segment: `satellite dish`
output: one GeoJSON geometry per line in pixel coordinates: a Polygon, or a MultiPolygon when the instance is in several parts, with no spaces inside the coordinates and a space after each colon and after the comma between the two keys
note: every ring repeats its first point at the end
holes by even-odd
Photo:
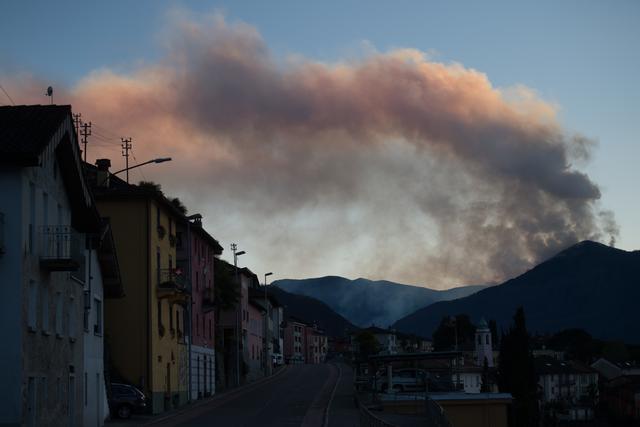
{"type": "Polygon", "coordinates": [[[50,85],[47,89],[47,96],[50,96],[51,97],[53,93],[53,89],[50,85]]]}

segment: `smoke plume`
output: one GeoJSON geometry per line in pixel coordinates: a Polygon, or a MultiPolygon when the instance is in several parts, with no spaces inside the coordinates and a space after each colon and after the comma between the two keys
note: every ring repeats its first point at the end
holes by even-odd
{"type": "MultiPolygon", "coordinates": [[[[493,87],[486,74],[460,65],[439,63],[415,49],[399,49],[335,63],[325,63],[298,56],[281,60],[273,54],[255,29],[245,24],[230,23],[218,15],[199,20],[185,15],[174,16],[163,60],[124,73],[98,69],[69,90],[63,101],[114,134],[133,137],[134,153],[139,160],[172,155],[174,162],[143,169],[145,176],[160,182],[169,195],[181,197],[192,212],[201,212],[211,233],[226,244],[236,240],[248,253],[246,262],[258,272],[275,270],[280,278],[333,274],[379,278],[443,288],[455,285],[499,281],[520,273],[538,261],[581,239],[614,239],[617,229],[613,220],[598,207],[599,187],[571,163],[588,159],[592,140],[566,132],[558,121],[555,107],[539,98],[533,90],[521,86],[505,89],[493,87]]],[[[97,141],[89,156],[119,158],[118,142],[97,141]]]]}

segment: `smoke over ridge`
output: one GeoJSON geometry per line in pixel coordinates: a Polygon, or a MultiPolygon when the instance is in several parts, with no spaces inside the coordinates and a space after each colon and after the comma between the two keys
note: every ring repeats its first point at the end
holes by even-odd
{"type": "MultiPolygon", "coordinates": [[[[330,64],[299,57],[278,61],[257,31],[246,24],[230,24],[218,15],[199,20],[183,15],[174,17],[165,56],[159,63],[144,65],[127,74],[102,69],[86,77],[65,95],[76,111],[110,129],[134,138],[135,152],[140,159],[168,155],[175,157],[171,165],[145,169],[144,173],[160,182],[170,195],[179,195],[192,210],[202,212],[212,234],[226,243],[238,240],[254,257],[246,262],[277,270],[280,277],[334,274],[379,278],[438,287],[503,280],[522,271],[542,259],[579,240],[613,238],[618,233],[612,216],[598,207],[599,187],[571,164],[588,158],[592,140],[566,132],[557,120],[556,109],[526,87],[494,88],[486,75],[458,64],[439,64],[415,49],[400,49],[330,64]]],[[[90,157],[118,157],[119,153],[102,143],[90,150],[90,157]]]]}

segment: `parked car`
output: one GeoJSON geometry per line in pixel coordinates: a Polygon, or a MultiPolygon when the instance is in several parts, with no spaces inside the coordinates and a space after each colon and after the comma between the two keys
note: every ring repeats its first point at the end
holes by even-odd
{"type": "Polygon", "coordinates": [[[126,419],[130,417],[132,413],[137,413],[146,411],[147,407],[147,399],[143,392],[132,385],[120,383],[111,383],[111,395],[109,401],[110,410],[113,416],[126,419]]]}

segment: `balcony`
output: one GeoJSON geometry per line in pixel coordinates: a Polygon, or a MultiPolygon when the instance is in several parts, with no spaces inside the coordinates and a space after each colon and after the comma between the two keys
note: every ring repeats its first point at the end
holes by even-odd
{"type": "Polygon", "coordinates": [[[162,269],[158,270],[158,289],[159,297],[187,295],[187,278],[181,269],[175,268],[171,269],[162,269]]]}
{"type": "Polygon", "coordinates": [[[83,241],[78,233],[72,230],[70,226],[42,226],[40,232],[40,267],[49,271],[77,271],[82,263],[83,259],[83,241]]]}
{"type": "Polygon", "coordinates": [[[204,287],[203,290],[202,308],[203,312],[207,313],[213,311],[215,307],[214,302],[214,289],[211,287],[204,287]]]}

